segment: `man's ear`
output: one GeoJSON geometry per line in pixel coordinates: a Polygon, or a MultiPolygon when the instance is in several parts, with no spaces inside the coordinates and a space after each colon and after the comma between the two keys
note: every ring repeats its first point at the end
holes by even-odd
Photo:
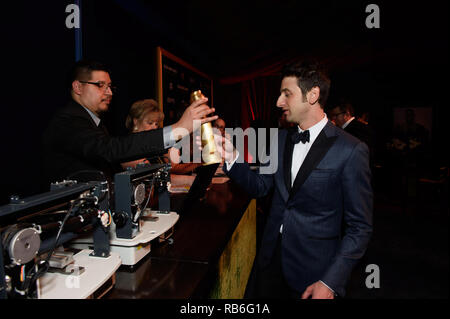
{"type": "Polygon", "coordinates": [[[80,95],[81,93],[81,82],[80,82],[77,80],[76,80],[72,82],[72,89],[75,94],[80,95]]]}
{"type": "Polygon", "coordinates": [[[315,85],[307,94],[307,99],[308,103],[312,105],[318,102],[318,100],[320,96],[320,88],[316,86],[315,85]]]}

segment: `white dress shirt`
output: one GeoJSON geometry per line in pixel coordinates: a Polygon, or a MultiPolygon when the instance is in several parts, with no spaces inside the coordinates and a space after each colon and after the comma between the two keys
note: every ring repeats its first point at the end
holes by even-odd
{"type": "MultiPolygon", "coordinates": [[[[326,115],[324,115],[323,119],[308,129],[310,134],[310,141],[305,143],[300,142],[295,144],[292,156],[291,177],[291,186],[293,186],[296,177],[298,172],[306,157],[312,145],[316,139],[319,134],[325,126],[328,120],[326,115]]],[[[298,130],[301,134],[304,130],[298,127],[298,130]]]]}

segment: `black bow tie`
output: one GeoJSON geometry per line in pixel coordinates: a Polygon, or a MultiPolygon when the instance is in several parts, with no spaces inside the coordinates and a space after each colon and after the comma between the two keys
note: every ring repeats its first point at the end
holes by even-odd
{"type": "Polygon", "coordinates": [[[291,135],[291,140],[293,144],[296,144],[300,142],[300,140],[303,144],[310,141],[310,135],[309,130],[306,130],[300,133],[298,130],[291,135]]]}

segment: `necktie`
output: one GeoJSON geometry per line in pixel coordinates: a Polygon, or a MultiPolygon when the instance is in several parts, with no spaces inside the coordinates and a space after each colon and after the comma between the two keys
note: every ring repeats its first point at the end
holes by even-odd
{"type": "Polygon", "coordinates": [[[291,135],[291,140],[293,144],[296,144],[300,142],[300,141],[304,144],[310,141],[310,135],[309,130],[306,130],[300,133],[298,130],[291,135]]]}

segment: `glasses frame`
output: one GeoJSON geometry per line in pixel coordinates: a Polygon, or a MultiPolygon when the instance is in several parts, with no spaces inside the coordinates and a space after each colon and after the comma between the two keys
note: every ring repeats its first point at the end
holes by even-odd
{"type": "Polygon", "coordinates": [[[81,81],[79,80],[80,83],[87,84],[91,84],[96,86],[100,89],[104,89],[105,93],[109,87],[111,91],[114,92],[117,90],[117,87],[110,84],[111,85],[105,85],[107,84],[103,81],[96,82],[88,81],[81,81]]]}

